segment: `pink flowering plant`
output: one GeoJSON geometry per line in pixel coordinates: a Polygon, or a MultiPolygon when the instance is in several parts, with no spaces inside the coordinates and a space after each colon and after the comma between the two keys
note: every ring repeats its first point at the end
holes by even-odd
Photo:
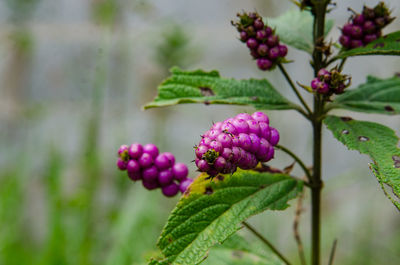
{"type": "MultiPolygon", "coordinates": [[[[322,151],[322,126],[326,126],[335,138],[347,147],[369,156],[372,161],[369,166],[387,196],[396,208],[400,211],[400,150],[398,146],[399,139],[393,130],[378,123],[331,115],[330,110],[341,109],[359,112],[392,115],[400,114],[400,78],[396,76],[384,79],[369,76],[364,84],[352,88],[350,73],[341,73],[345,62],[355,56],[380,55],[400,55],[400,31],[385,33],[383,28],[394,20],[389,9],[381,2],[372,7],[365,6],[359,13],[349,8],[349,20],[342,23],[340,39],[327,41],[326,37],[334,22],[325,17],[334,7],[330,0],[304,1],[296,3],[300,10],[292,10],[275,19],[265,19],[255,12],[242,12],[231,22],[238,32],[237,38],[247,47],[259,70],[281,72],[297,97],[298,103],[289,101],[266,79],[235,80],[221,77],[217,71],[186,71],[172,67],[171,74],[158,88],[158,96],[144,108],[163,107],[189,103],[241,105],[255,107],[254,113],[243,113],[213,123],[208,131],[202,133],[193,151],[193,160],[200,174],[194,180],[188,177],[188,169],[186,165],[176,162],[174,155],[168,152],[160,153],[156,145],[135,143],[121,146],[118,153],[117,167],[126,171],[131,181],[140,182],[149,190],[160,188],[165,196],[172,197],[179,193],[183,194],[168,220],[157,243],[161,253],[151,260],[149,264],[198,264],[207,259],[209,249],[220,244],[231,250],[241,250],[248,256],[241,259],[239,264],[321,264],[321,197],[323,188],[321,155],[322,151]],[[309,192],[311,199],[310,257],[306,258],[300,238],[296,237],[300,261],[289,261],[277,248],[245,220],[264,211],[288,209],[289,201],[301,197],[304,192],[309,192]],[[262,110],[294,110],[301,114],[313,127],[313,138],[312,165],[307,165],[283,143],[279,143],[279,133],[262,110]],[[291,62],[288,56],[288,47],[299,49],[309,54],[314,75],[309,77],[309,84],[295,83],[285,69],[284,64],[291,62]],[[274,255],[266,257],[254,251],[235,233],[245,226],[263,242],[274,255]],[[291,175],[291,167],[280,169],[273,168],[266,163],[274,158],[277,149],[289,154],[305,174],[297,176],[291,175]],[[307,104],[305,97],[313,98],[313,104],[307,104]]],[[[229,255],[219,257],[218,264],[235,264],[229,255]]],[[[330,253],[323,253],[329,260],[329,265],[334,262],[335,243],[330,253]]]]}

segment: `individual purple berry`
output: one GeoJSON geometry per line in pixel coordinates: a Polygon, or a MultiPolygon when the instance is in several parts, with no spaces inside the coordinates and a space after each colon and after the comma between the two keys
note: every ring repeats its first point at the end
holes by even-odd
{"type": "Polygon", "coordinates": [[[354,24],[348,23],[344,25],[342,29],[342,33],[347,36],[351,36],[353,25],[354,24]]]}
{"type": "Polygon", "coordinates": [[[250,50],[250,55],[255,59],[260,58],[261,57],[259,53],[258,54],[257,50],[253,49],[254,50],[250,50]]]}
{"type": "Polygon", "coordinates": [[[174,176],[176,180],[181,181],[187,177],[188,173],[188,169],[186,165],[182,163],[177,163],[172,167],[172,171],[174,176]]]}
{"type": "Polygon", "coordinates": [[[272,66],[273,65],[272,62],[268,59],[264,58],[260,58],[258,59],[257,60],[257,65],[259,69],[264,70],[269,70],[272,66]]]}
{"type": "Polygon", "coordinates": [[[256,153],[257,159],[261,161],[262,162],[266,162],[268,161],[267,158],[268,153],[271,146],[269,142],[266,139],[262,138],[260,139],[260,143],[258,151],[256,153]]]}
{"type": "Polygon", "coordinates": [[[137,143],[134,143],[129,147],[128,152],[129,156],[133,159],[139,159],[143,152],[143,146],[141,144],[137,143]]]}
{"type": "Polygon", "coordinates": [[[241,31],[243,32],[240,32],[240,39],[242,42],[246,42],[248,39],[248,35],[245,31],[241,31]]]}
{"type": "Polygon", "coordinates": [[[253,24],[255,29],[260,30],[258,29],[262,29],[264,28],[264,24],[261,18],[257,18],[254,22],[253,24]]]}
{"type": "Polygon", "coordinates": [[[279,47],[277,46],[274,47],[269,49],[268,54],[269,59],[274,60],[279,57],[280,53],[279,47]]]}
{"type": "Polygon", "coordinates": [[[354,25],[352,28],[351,35],[352,38],[357,39],[361,39],[363,35],[363,28],[362,30],[361,26],[354,25]]]}
{"type": "Polygon", "coordinates": [[[219,171],[223,170],[225,168],[227,160],[221,156],[220,156],[215,160],[214,165],[215,169],[219,171]]]}
{"type": "Polygon", "coordinates": [[[357,14],[353,19],[353,23],[357,25],[363,25],[365,20],[364,16],[362,15],[364,14],[357,14]]]}
{"type": "Polygon", "coordinates": [[[313,90],[317,90],[320,86],[321,82],[319,79],[320,78],[314,78],[311,82],[311,87],[313,90]]]}
{"type": "Polygon", "coordinates": [[[233,156],[232,149],[230,148],[224,148],[222,152],[221,151],[221,156],[227,160],[227,161],[231,160],[233,156]]]}
{"type": "Polygon", "coordinates": [[[173,180],[174,179],[174,175],[171,169],[169,168],[164,170],[163,170],[159,172],[158,177],[158,182],[161,186],[165,186],[170,184],[173,180]]]}
{"type": "Polygon", "coordinates": [[[203,137],[199,144],[200,145],[209,146],[209,144],[210,144],[212,140],[208,137],[203,137]]]}
{"type": "Polygon", "coordinates": [[[126,145],[121,145],[118,151],[118,155],[122,155],[121,154],[128,151],[129,147],[126,145]]]}
{"type": "Polygon", "coordinates": [[[258,135],[260,132],[260,128],[259,123],[255,120],[248,120],[247,123],[249,127],[248,132],[249,133],[253,133],[258,135]]]}
{"type": "Polygon", "coordinates": [[[146,189],[151,190],[155,189],[159,187],[159,183],[158,185],[157,181],[148,181],[143,179],[142,184],[146,189]]]}
{"type": "Polygon", "coordinates": [[[238,133],[235,126],[232,123],[228,122],[225,121],[221,127],[222,132],[228,133],[234,135],[238,134],[238,133]]]}
{"type": "Polygon", "coordinates": [[[141,179],[142,177],[141,172],[129,172],[128,170],[128,177],[133,181],[137,181],[141,179]]]}
{"type": "Polygon", "coordinates": [[[271,137],[269,143],[270,141],[270,144],[274,146],[278,144],[276,143],[278,143],[280,138],[279,133],[275,128],[271,128],[271,137]]]}
{"type": "Polygon", "coordinates": [[[363,42],[360,40],[352,40],[350,44],[351,49],[352,48],[356,48],[361,47],[363,46],[363,42]]]}
{"type": "Polygon", "coordinates": [[[232,125],[234,125],[236,129],[239,134],[242,133],[247,133],[248,131],[248,125],[246,121],[247,120],[241,119],[235,119],[232,121],[232,125]]]}
{"type": "Polygon", "coordinates": [[[341,35],[339,39],[340,44],[346,48],[350,48],[351,46],[351,38],[345,35],[341,35]]]}
{"type": "Polygon", "coordinates": [[[317,74],[317,77],[324,80],[325,81],[329,81],[331,77],[331,73],[327,70],[324,68],[323,68],[319,70],[317,74]]]}
{"type": "Polygon", "coordinates": [[[268,124],[269,123],[263,122],[259,122],[260,130],[260,136],[265,139],[269,141],[271,136],[270,128],[268,124]]]}
{"type": "Polygon", "coordinates": [[[196,155],[197,158],[201,159],[208,150],[208,147],[204,145],[201,145],[197,146],[197,147],[195,151],[196,155]]]}
{"type": "Polygon", "coordinates": [[[256,34],[256,38],[261,41],[265,39],[266,37],[267,39],[267,34],[265,30],[263,29],[261,29],[257,31],[256,34]]]}
{"type": "Polygon", "coordinates": [[[210,167],[207,161],[203,159],[201,159],[197,161],[196,165],[198,168],[200,172],[206,172],[211,169],[210,168],[210,167]]]}
{"type": "Polygon", "coordinates": [[[329,91],[329,86],[328,84],[324,82],[320,82],[320,85],[317,91],[318,93],[323,94],[327,94],[330,90],[329,91]]]}
{"type": "Polygon", "coordinates": [[[277,45],[279,42],[279,37],[276,35],[271,35],[267,38],[267,42],[266,42],[269,47],[273,47],[277,45]]]}
{"type": "Polygon", "coordinates": [[[145,144],[147,145],[143,146],[143,151],[144,153],[148,153],[153,159],[157,157],[159,153],[159,151],[156,145],[152,144],[145,144]]]}
{"type": "Polygon", "coordinates": [[[216,141],[220,142],[223,148],[230,148],[232,145],[232,139],[230,135],[226,133],[220,133],[216,139],[216,141]]]}
{"type": "Polygon", "coordinates": [[[170,197],[172,197],[176,195],[179,191],[179,187],[176,183],[172,183],[164,187],[162,187],[162,192],[165,196],[170,197]]]}
{"type": "Polygon", "coordinates": [[[138,161],[140,165],[142,168],[146,168],[150,167],[153,163],[153,159],[151,155],[147,153],[143,153],[139,159],[138,161]]]}
{"type": "Polygon", "coordinates": [[[138,161],[136,160],[129,160],[126,166],[127,171],[130,172],[140,172],[140,165],[138,161]]]}
{"type": "Polygon", "coordinates": [[[268,49],[269,49],[267,45],[265,44],[260,44],[257,49],[257,53],[261,56],[266,56],[268,53],[268,49]]]}
{"type": "Polygon", "coordinates": [[[118,158],[117,161],[117,167],[121,170],[126,170],[127,166],[127,163],[123,160],[120,158],[118,158]]]}
{"type": "Polygon", "coordinates": [[[153,165],[154,166],[152,166],[148,168],[143,170],[142,172],[142,176],[143,180],[150,181],[156,181],[158,177],[159,172],[158,171],[157,167],[153,165]]]}
{"type": "Polygon", "coordinates": [[[249,151],[250,150],[252,145],[251,140],[248,134],[246,133],[241,133],[238,135],[240,146],[240,147],[247,151],[249,151]]]}
{"type": "Polygon", "coordinates": [[[287,55],[288,51],[288,49],[286,45],[280,45],[282,44],[278,45],[279,51],[279,56],[281,57],[285,57],[287,55]]]}
{"type": "Polygon", "coordinates": [[[374,22],[370,21],[366,21],[363,26],[363,32],[367,33],[368,34],[374,33],[376,29],[376,26],[374,22]]]}
{"type": "Polygon", "coordinates": [[[264,122],[268,124],[269,124],[269,119],[267,115],[265,113],[261,112],[255,112],[251,115],[253,119],[259,122],[264,122]]]}
{"type": "Polygon", "coordinates": [[[270,36],[273,32],[272,28],[270,27],[265,27],[265,29],[267,36],[270,36]]]}
{"type": "Polygon", "coordinates": [[[274,155],[275,151],[273,147],[271,146],[269,149],[269,150],[268,154],[266,158],[268,161],[272,159],[273,157],[274,159],[274,155]]]}
{"type": "Polygon", "coordinates": [[[209,148],[214,150],[214,151],[219,153],[220,152],[223,150],[223,147],[221,143],[217,141],[213,140],[210,144],[209,146],[211,147],[209,148]]]}
{"type": "Polygon", "coordinates": [[[215,140],[217,137],[221,132],[220,130],[210,130],[207,136],[212,140],[215,140]]]}
{"type": "Polygon", "coordinates": [[[154,159],[154,163],[157,168],[161,170],[164,169],[169,168],[174,164],[175,160],[175,158],[174,157],[171,161],[171,157],[165,153],[161,153],[154,159]]]}
{"type": "Polygon", "coordinates": [[[190,185],[192,182],[193,184],[193,180],[194,179],[188,178],[184,180],[180,183],[179,188],[179,190],[183,193],[185,192],[190,185]]]}
{"type": "Polygon", "coordinates": [[[255,134],[254,133],[250,133],[249,136],[251,141],[251,145],[250,152],[254,154],[255,153],[257,152],[260,146],[260,138],[255,134]]]}
{"type": "Polygon", "coordinates": [[[377,36],[374,34],[368,34],[370,35],[366,35],[363,40],[363,43],[366,44],[367,44],[377,39],[377,36]]]}
{"type": "Polygon", "coordinates": [[[249,38],[246,43],[248,47],[248,48],[252,49],[256,49],[258,45],[258,43],[256,39],[254,38],[249,38]]]}
{"type": "Polygon", "coordinates": [[[217,130],[221,130],[221,128],[223,124],[222,122],[217,122],[213,124],[212,129],[217,130]]]}

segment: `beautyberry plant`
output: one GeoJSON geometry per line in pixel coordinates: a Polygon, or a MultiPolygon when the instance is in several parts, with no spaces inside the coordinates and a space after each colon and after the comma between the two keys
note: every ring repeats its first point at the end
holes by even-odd
{"type": "MultiPolygon", "coordinates": [[[[337,41],[326,37],[334,23],[326,16],[336,8],[329,0],[296,1],[301,10],[291,10],[277,18],[265,19],[255,12],[242,12],[232,24],[239,31],[239,39],[247,45],[260,70],[279,70],[297,97],[299,104],[290,101],[282,95],[265,79],[236,80],[221,77],[217,71],[186,71],[176,68],[171,69],[172,75],[159,86],[158,94],[154,101],[147,104],[145,108],[162,107],[185,103],[245,105],[253,107],[258,111],[251,114],[241,113],[214,124],[203,134],[193,153],[193,159],[200,173],[193,182],[187,178],[188,172],[186,165],[175,163],[175,157],[169,153],[160,153],[155,145],[142,145],[120,146],[117,166],[122,170],[127,170],[129,177],[135,181],[141,180],[146,189],[161,187],[165,196],[174,196],[180,188],[183,195],[170,216],[157,243],[161,254],[150,261],[150,264],[200,264],[207,256],[208,250],[218,243],[233,251],[242,250],[263,262],[256,264],[294,264],[255,229],[246,222],[249,217],[267,210],[285,210],[290,200],[300,197],[304,192],[310,192],[311,202],[310,265],[321,265],[321,195],[323,186],[322,169],[322,130],[324,123],[334,137],[350,149],[368,155],[372,161],[369,166],[387,196],[398,210],[400,210],[400,156],[399,139],[392,129],[377,123],[333,115],[329,112],[337,108],[359,112],[392,115],[400,114],[400,79],[397,75],[384,79],[370,76],[362,85],[350,88],[350,73],[341,73],[347,59],[357,56],[376,55],[400,55],[400,31],[386,33],[381,30],[394,19],[383,1],[372,8],[366,6],[358,13],[354,11],[346,24],[338,30],[342,34],[337,41]],[[313,138],[312,165],[307,165],[288,148],[279,144],[279,132],[271,126],[268,116],[259,110],[293,110],[301,114],[312,126],[313,138]],[[294,83],[283,64],[291,62],[285,59],[289,55],[286,44],[309,54],[314,75],[309,77],[309,86],[294,83]],[[245,226],[266,244],[280,261],[253,251],[240,237],[233,234],[245,226]],[[267,163],[275,156],[276,148],[287,153],[304,172],[304,176],[292,176],[290,168],[282,169],[271,168],[267,163]]],[[[298,239],[300,264],[307,264],[303,249],[298,239]]],[[[220,257],[219,264],[230,264],[229,255],[220,257]]],[[[322,253],[330,258],[329,265],[333,264],[334,247],[332,253],[322,253]]],[[[244,265],[252,263],[242,259],[244,265]]]]}

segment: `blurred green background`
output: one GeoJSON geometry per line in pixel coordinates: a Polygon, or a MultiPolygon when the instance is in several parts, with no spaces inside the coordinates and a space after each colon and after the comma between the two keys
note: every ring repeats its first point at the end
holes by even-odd
{"type": "MultiPolygon", "coordinates": [[[[189,164],[193,156],[192,146],[199,141],[199,134],[208,129],[212,121],[221,120],[240,112],[253,110],[240,107],[183,105],[165,109],[142,111],[141,107],[156,95],[156,87],[168,74],[168,69],[175,64],[186,69],[219,69],[223,76],[242,78],[268,78],[282,93],[295,100],[279,72],[265,73],[257,70],[246,49],[237,39],[237,33],[229,22],[239,10],[256,10],[265,16],[277,16],[293,6],[290,1],[256,0],[247,1],[231,0],[211,1],[173,0],[1,0],[0,5],[0,92],[0,265],[42,264],[47,265],[106,265],[143,264],[157,252],[155,244],[168,215],[179,198],[165,199],[159,190],[148,192],[138,183],[133,183],[115,167],[117,147],[122,144],[155,142],[162,151],[172,151],[179,161],[189,164]]],[[[323,156],[325,188],[323,192],[323,256],[326,263],[333,240],[338,239],[336,264],[392,265],[400,264],[400,215],[383,194],[377,182],[368,169],[368,158],[345,148],[333,138],[330,132],[324,131],[324,152],[323,156]]],[[[250,222],[261,231],[297,264],[298,258],[292,230],[295,206],[284,212],[270,212],[251,218],[250,222]]],[[[268,112],[272,124],[280,130],[282,144],[291,148],[307,162],[311,162],[311,128],[296,112],[268,112]]],[[[400,61],[394,57],[353,58],[345,65],[344,72],[352,74],[355,86],[363,81],[367,73],[387,78],[400,70],[400,61]]],[[[337,7],[328,15],[337,22],[328,39],[336,40],[340,33],[338,28],[349,17],[348,6],[360,11],[363,4],[374,5],[376,1],[353,1],[336,1],[337,7]]],[[[296,61],[286,66],[295,80],[306,83],[313,77],[306,54],[291,49],[287,58],[296,61]]],[[[352,113],[355,118],[379,121],[393,128],[400,135],[400,119],[393,117],[352,113]]],[[[306,193],[300,225],[302,238],[308,255],[309,213],[309,197],[306,193]]],[[[278,152],[272,166],[283,167],[293,162],[285,154],[278,152]]],[[[395,17],[400,17],[400,3],[395,0],[387,1],[395,17]]],[[[389,32],[400,29],[399,19],[384,30],[389,32]]],[[[191,177],[197,176],[191,164],[191,177]]],[[[240,232],[248,238],[247,231],[240,232]]],[[[249,237],[252,244],[256,239],[249,237]]]]}

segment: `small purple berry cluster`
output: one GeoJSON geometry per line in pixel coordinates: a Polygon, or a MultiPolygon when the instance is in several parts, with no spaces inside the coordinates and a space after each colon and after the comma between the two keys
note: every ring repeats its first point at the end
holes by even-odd
{"type": "Polygon", "coordinates": [[[173,154],[169,152],[160,153],[156,145],[152,144],[147,144],[143,146],[137,143],[133,143],[131,146],[123,145],[119,148],[118,153],[119,157],[117,161],[117,165],[120,170],[126,170],[130,179],[134,181],[142,180],[143,185],[147,190],[152,190],[160,187],[164,195],[168,197],[172,197],[176,195],[179,190],[183,193],[192,182],[193,180],[187,177],[188,175],[188,169],[186,165],[182,163],[175,163],[175,158],[173,154]]]}
{"type": "Polygon", "coordinates": [[[274,157],[274,146],[279,142],[279,134],[277,130],[269,126],[269,117],[262,112],[256,112],[251,115],[246,113],[239,114],[233,118],[230,118],[222,122],[217,122],[203,135],[201,140],[195,148],[196,157],[195,162],[200,172],[205,172],[212,177],[220,173],[226,174],[235,172],[238,167],[242,169],[251,169],[256,167],[259,162],[266,162],[270,160],[274,157]]]}
{"type": "Polygon", "coordinates": [[[373,8],[371,8],[364,6],[363,10],[361,14],[355,14],[351,17],[349,22],[343,26],[342,30],[342,34],[339,39],[339,41],[345,49],[350,49],[364,46],[380,37],[382,34],[382,29],[394,20],[394,18],[390,17],[390,12],[382,1],[373,8]]]}
{"type": "Polygon", "coordinates": [[[250,13],[236,14],[239,18],[238,22],[231,22],[237,29],[240,34],[240,41],[245,42],[250,51],[251,56],[257,60],[257,64],[258,68],[265,71],[274,68],[277,64],[281,62],[288,52],[287,46],[279,44],[279,37],[274,34],[274,30],[263,23],[262,18],[256,13],[252,12],[250,13]]]}
{"type": "Polygon", "coordinates": [[[330,71],[323,68],[319,70],[316,77],[311,82],[311,86],[312,90],[320,94],[329,96],[333,94],[340,94],[344,92],[345,88],[350,85],[350,79],[347,75],[343,75],[335,68],[330,71]]]}

